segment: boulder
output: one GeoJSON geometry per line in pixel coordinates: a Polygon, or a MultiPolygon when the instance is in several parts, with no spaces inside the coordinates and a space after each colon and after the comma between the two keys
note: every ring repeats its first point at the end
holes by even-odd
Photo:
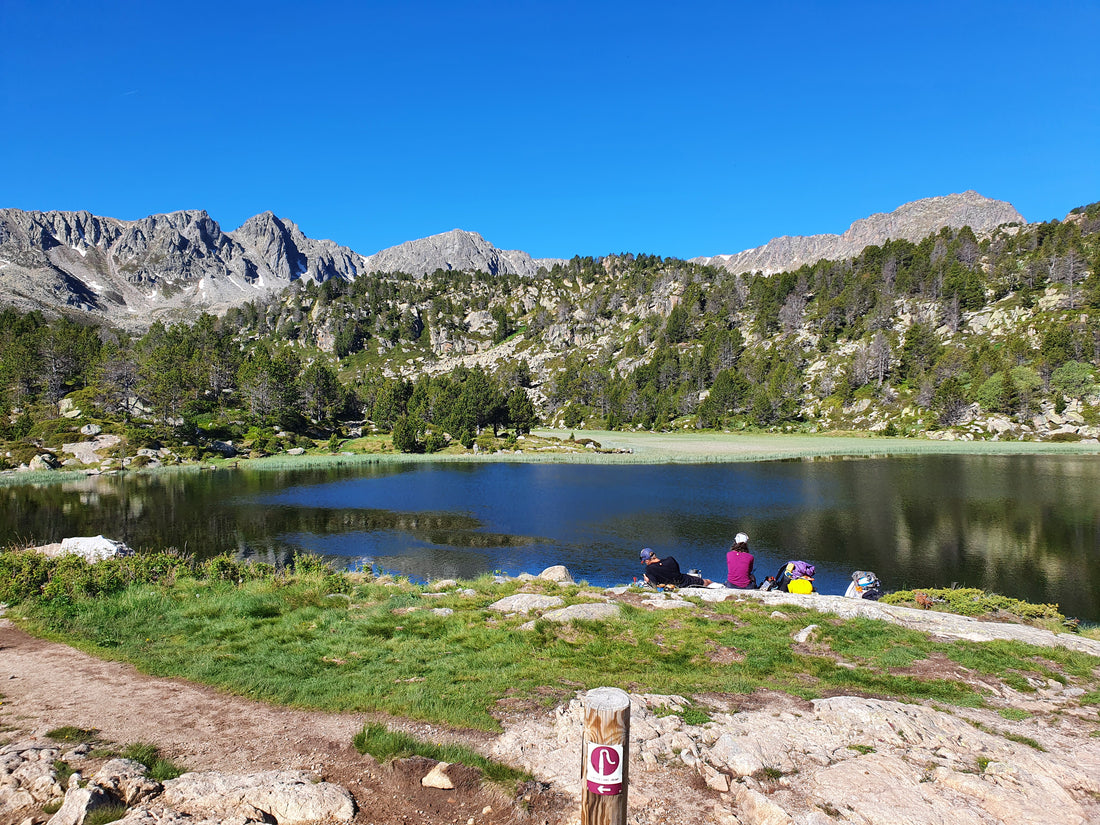
{"type": "Polygon", "coordinates": [[[101,767],[91,779],[91,783],[107,790],[129,807],[160,793],[161,789],[160,783],[149,778],[147,768],[142,764],[133,760],[120,758],[110,760],[101,767]]]}
{"type": "Polygon", "coordinates": [[[101,535],[91,537],[70,537],[62,540],[60,548],[60,554],[75,554],[92,563],[117,556],[128,556],[133,555],[133,550],[121,542],[108,539],[101,535]]]}
{"type": "Polygon", "coordinates": [[[574,580],[568,569],[563,565],[555,565],[545,569],[539,574],[538,578],[555,582],[561,584],[573,584],[574,580]]]}
{"type": "Polygon", "coordinates": [[[218,453],[224,457],[229,458],[236,456],[238,451],[231,442],[216,440],[210,443],[209,448],[213,451],[218,453]]]}
{"type": "Polygon", "coordinates": [[[90,812],[103,807],[120,804],[118,800],[106,790],[90,783],[87,787],[71,786],[65,794],[64,801],[61,808],[48,820],[48,825],[82,825],[90,812]]]}
{"type": "Polygon", "coordinates": [[[37,454],[29,461],[28,468],[31,471],[41,471],[58,469],[61,465],[57,458],[51,454],[37,454]]]}
{"type": "MultiPolygon", "coordinates": [[[[620,611],[619,604],[599,603],[586,603],[564,607],[544,613],[540,618],[557,623],[566,623],[575,619],[595,621],[609,620],[618,618],[620,611]]],[[[520,627],[521,630],[530,630],[534,628],[534,622],[528,622],[520,627]]]]}

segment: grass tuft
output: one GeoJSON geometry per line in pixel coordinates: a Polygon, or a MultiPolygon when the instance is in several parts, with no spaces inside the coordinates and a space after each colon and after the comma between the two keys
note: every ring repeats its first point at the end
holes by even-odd
{"type": "Polygon", "coordinates": [[[159,747],[152,744],[137,742],[125,746],[120,753],[122,757],[141,763],[149,770],[149,777],[162,782],[179,777],[187,770],[160,756],[159,747]]]}
{"type": "Polygon", "coordinates": [[[85,729],[73,726],[64,726],[49,731],[45,734],[48,738],[58,742],[71,743],[80,743],[96,741],[99,733],[98,729],[85,729]]]}
{"type": "Polygon", "coordinates": [[[127,809],[125,805],[121,804],[109,804],[95,808],[87,813],[83,821],[84,825],[106,825],[121,819],[126,815],[127,809]]]}
{"type": "Polygon", "coordinates": [[[510,785],[531,780],[531,776],[526,773],[487,759],[469,748],[460,745],[427,743],[400,731],[394,731],[379,723],[368,723],[353,739],[353,746],[361,753],[368,754],[381,763],[391,760],[417,756],[428,758],[439,762],[458,763],[476,768],[489,780],[495,783],[510,785]]]}

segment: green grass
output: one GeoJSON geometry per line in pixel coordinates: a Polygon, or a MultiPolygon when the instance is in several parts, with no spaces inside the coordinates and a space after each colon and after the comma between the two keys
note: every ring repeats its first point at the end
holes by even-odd
{"type": "Polygon", "coordinates": [[[161,782],[176,778],[184,773],[185,769],[162,757],[157,746],[147,743],[138,742],[129,744],[123,748],[120,754],[123,757],[143,764],[149,771],[149,777],[161,782]]]}
{"type": "Polygon", "coordinates": [[[459,763],[476,768],[490,781],[501,784],[510,785],[532,779],[530,775],[483,757],[471,749],[461,745],[428,743],[399,731],[394,731],[379,723],[367,723],[353,739],[353,745],[360,753],[368,754],[381,763],[394,759],[421,756],[441,762],[459,763]]]}
{"type": "MultiPolygon", "coordinates": [[[[1096,658],[1084,654],[1012,643],[937,642],[918,632],[870,619],[843,620],[791,606],[780,619],[756,601],[701,605],[697,611],[650,611],[626,605],[614,622],[575,622],[565,625],[538,620],[530,632],[518,629],[530,616],[504,616],[485,609],[494,601],[521,589],[554,592],[570,603],[591,600],[591,591],[581,586],[561,588],[546,582],[493,584],[488,576],[471,583],[474,596],[455,592],[428,599],[406,581],[393,585],[312,571],[307,576],[275,575],[242,581],[180,577],[95,595],[29,600],[11,609],[29,627],[102,656],[131,662],[148,673],[190,679],[253,698],[300,707],[349,712],[381,711],[408,718],[489,730],[499,729],[495,714],[501,702],[548,708],[572,697],[577,690],[609,685],[630,691],[695,696],[708,693],[746,694],[763,687],[810,699],[842,692],[971,707],[983,705],[982,694],[962,680],[923,675],[915,665],[934,656],[1021,687],[1029,676],[1075,680],[1097,697],[1096,658]],[[811,622],[821,627],[813,653],[795,652],[791,636],[811,622]],[[432,607],[452,608],[450,616],[434,615],[432,607]],[[347,598],[328,598],[340,590],[347,598]]],[[[696,702],[681,714],[691,724],[705,723],[707,710],[696,702]]]]}
{"type": "Polygon", "coordinates": [[[48,731],[46,734],[47,738],[64,743],[81,743],[97,741],[99,732],[97,729],[85,729],[73,726],[64,726],[48,731]]]}
{"type": "Polygon", "coordinates": [[[106,825],[121,819],[126,815],[127,807],[123,804],[108,804],[93,809],[88,812],[83,821],[84,825],[106,825]]]}

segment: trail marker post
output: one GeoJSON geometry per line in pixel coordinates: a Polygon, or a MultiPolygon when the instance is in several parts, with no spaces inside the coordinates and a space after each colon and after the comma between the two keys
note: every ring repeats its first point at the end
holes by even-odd
{"type": "Polygon", "coordinates": [[[626,825],[629,747],[630,700],[628,694],[617,688],[601,687],[588,692],[584,698],[585,713],[582,752],[581,825],[626,825]]]}

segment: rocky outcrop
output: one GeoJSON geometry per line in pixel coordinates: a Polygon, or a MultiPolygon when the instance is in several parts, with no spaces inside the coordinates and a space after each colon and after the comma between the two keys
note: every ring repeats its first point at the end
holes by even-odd
{"type": "Polygon", "coordinates": [[[327,821],[348,821],[354,816],[355,806],[350,793],[338,786],[318,781],[316,777],[302,771],[268,771],[246,775],[230,775],[211,772],[189,773],[164,783],[164,803],[173,809],[196,815],[218,814],[225,817],[244,816],[263,822],[269,817],[281,825],[327,821]]]}
{"type": "Polygon", "coordinates": [[[37,823],[43,806],[54,805],[56,810],[47,825],[79,825],[97,808],[126,808],[125,816],[114,820],[131,825],[150,823],[155,825],[272,822],[282,825],[302,825],[315,822],[349,822],[355,815],[355,804],[350,794],[343,788],[299,771],[271,771],[245,775],[231,775],[211,772],[188,773],[162,784],[150,778],[145,766],[130,759],[110,759],[87,780],[79,771],[70,774],[65,787],[61,785],[59,767],[83,766],[87,759],[87,745],[65,753],[53,742],[31,738],[0,748],[0,821],[17,821],[24,813],[37,823]]]}
{"type": "Polygon", "coordinates": [[[548,268],[555,263],[564,263],[555,259],[535,260],[525,252],[512,250],[498,250],[478,233],[455,229],[448,232],[404,243],[381,251],[365,258],[365,269],[369,272],[402,272],[416,276],[431,274],[438,269],[450,271],[481,271],[491,274],[513,274],[530,277],[536,274],[540,266],[548,268]]]}
{"type": "MultiPolygon", "coordinates": [[[[757,708],[708,708],[710,721],[690,725],[683,719],[689,704],[682,696],[631,694],[628,809],[660,810],[671,821],[709,821],[745,825],[780,823],[807,825],[837,821],[899,825],[991,825],[1002,822],[1045,824],[1051,822],[1084,825],[1100,818],[1100,741],[1054,728],[1010,723],[990,711],[969,711],[966,716],[885,700],[840,696],[805,702],[779,697],[757,708]],[[708,792],[688,791],[692,783],[670,772],[696,773],[708,792]],[[1027,737],[1012,728],[1026,727],[1027,737]]],[[[495,757],[518,765],[569,793],[579,794],[577,758],[581,752],[584,715],[583,701],[580,697],[558,708],[549,718],[511,722],[492,748],[495,757]]],[[[1052,703],[1064,709],[1075,707],[1076,699],[1066,698],[1052,703]]]]}
{"type": "Polygon", "coordinates": [[[733,254],[696,258],[695,262],[719,266],[735,274],[760,271],[769,274],[790,270],[825,259],[840,260],[858,256],[868,245],[880,245],[888,239],[907,240],[915,243],[945,227],[958,229],[968,225],[976,233],[985,233],[1004,223],[1025,223],[1024,219],[1010,203],[987,198],[973,191],[923,199],[908,203],[889,213],[880,213],[855,221],[842,235],[824,234],[809,236],[784,236],[773,239],[763,246],[733,254]]]}

